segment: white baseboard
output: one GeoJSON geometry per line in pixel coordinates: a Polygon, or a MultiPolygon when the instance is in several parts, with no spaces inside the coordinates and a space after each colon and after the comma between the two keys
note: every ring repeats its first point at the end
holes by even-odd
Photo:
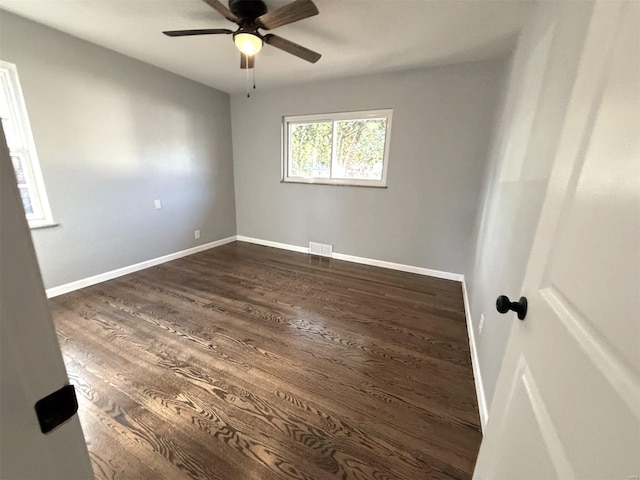
{"type": "Polygon", "coordinates": [[[309,247],[302,247],[294,245],[281,243],[239,235],[237,237],[238,241],[271,247],[281,249],[293,251],[301,253],[309,253],[309,247]]]}
{"type": "MultiPolygon", "coordinates": [[[[356,263],[374,266],[439,278],[458,281],[462,281],[464,276],[460,274],[436,270],[420,267],[396,263],[374,259],[333,252],[331,258],[356,263]]],[[[295,245],[281,243],[260,239],[238,235],[236,240],[240,241],[287,250],[303,253],[309,253],[309,248],[295,245]]]]}
{"type": "Polygon", "coordinates": [[[427,276],[450,280],[459,281],[463,281],[463,275],[459,274],[420,267],[384,261],[334,252],[332,258],[356,263],[385,268],[427,276]]]}
{"type": "Polygon", "coordinates": [[[236,235],[184,250],[128,266],[69,283],[47,289],[46,292],[48,298],[52,298],[67,293],[135,272],[141,270],[196,253],[236,241],[236,235]]]}
{"type": "Polygon", "coordinates": [[[466,321],[468,333],[474,379],[482,430],[484,432],[488,419],[488,408],[484,389],[482,379],[477,352],[475,337],[466,284],[466,283],[463,277],[462,283],[464,303],[466,321]]]}

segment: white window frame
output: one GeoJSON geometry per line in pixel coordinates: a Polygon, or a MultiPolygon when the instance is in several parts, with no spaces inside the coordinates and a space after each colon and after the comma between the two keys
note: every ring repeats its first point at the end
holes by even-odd
{"type": "Polygon", "coordinates": [[[52,214],[37,153],[24,99],[19,79],[16,65],[11,63],[0,60],[0,85],[1,93],[7,98],[12,117],[16,125],[16,133],[20,138],[21,147],[10,149],[10,155],[20,157],[31,202],[33,213],[25,213],[30,228],[37,228],[55,225],[52,214]]]}
{"type": "Polygon", "coordinates": [[[374,110],[302,115],[284,116],[282,126],[282,182],[350,186],[363,186],[385,188],[388,167],[389,147],[390,143],[393,109],[378,109],[374,110]],[[289,176],[289,159],[291,155],[289,137],[291,125],[309,123],[333,122],[333,142],[330,169],[334,162],[336,153],[335,146],[336,137],[335,130],[337,121],[352,120],[364,120],[366,119],[386,119],[385,145],[384,146],[382,175],[380,180],[331,178],[317,177],[312,178],[289,176]]]}

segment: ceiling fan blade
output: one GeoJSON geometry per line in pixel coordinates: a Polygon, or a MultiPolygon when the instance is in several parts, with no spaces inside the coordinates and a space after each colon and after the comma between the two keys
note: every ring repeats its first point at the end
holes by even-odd
{"type": "Polygon", "coordinates": [[[235,23],[239,23],[239,19],[223,4],[217,0],[202,0],[216,10],[227,19],[235,23]]]}
{"type": "Polygon", "coordinates": [[[246,55],[243,53],[241,53],[241,69],[253,69],[255,65],[255,55],[250,56],[246,55]]]}
{"type": "Polygon", "coordinates": [[[271,34],[268,34],[263,37],[266,43],[305,60],[312,63],[316,63],[321,58],[321,54],[308,49],[300,45],[285,39],[282,37],[271,34]]]}
{"type": "Polygon", "coordinates": [[[268,30],[304,19],[318,14],[319,12],[315,4],[310,0],[296,0],[272,12],[268,12],[256,19],[258,26],[264,29],[268,30]]]}
{"type": "Polygon", "coordinates": [[[166,31],[162,32],[166,35],[170,37],[188,36],[195,35],[221,34],[229,34],[233,33],[232,30],[226,29],[194,29],[192,30],[186,30],[166,31]]]}

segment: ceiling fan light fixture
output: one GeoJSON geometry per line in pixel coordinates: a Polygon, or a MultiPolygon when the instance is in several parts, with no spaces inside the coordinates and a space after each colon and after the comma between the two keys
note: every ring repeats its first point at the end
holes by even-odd
{"type": "Polygon", "coordinates": [[[260,51],[263,45],[263,40],[254,34],[242,32],[243,33],[237,33],[234,37],[234,42],[237,48],[244,54],[250,56],[254,55],[260,51]]]}

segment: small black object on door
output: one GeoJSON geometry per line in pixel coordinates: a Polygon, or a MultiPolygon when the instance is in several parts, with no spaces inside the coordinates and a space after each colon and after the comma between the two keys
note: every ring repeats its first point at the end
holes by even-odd
{"type": "Polygon", "coordinates": [[[42,433],[46,434],[73,416],[78,411],[78,405],[74,387],[73,385],[66,385],[60,389],[41,399],[35,405],[35,409],[42,433]]]}

